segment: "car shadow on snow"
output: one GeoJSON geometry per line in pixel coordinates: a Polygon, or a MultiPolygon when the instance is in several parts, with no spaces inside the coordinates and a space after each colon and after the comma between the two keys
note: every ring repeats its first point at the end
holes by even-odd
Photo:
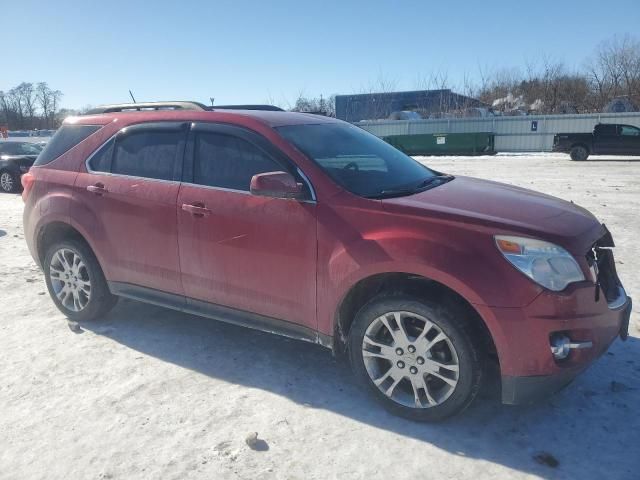
{"type": "MultiPolygon", "coordinates": [[[[618,163],[618,162],[629,163],[640,163],[640,158],[619,157],[615,158],[600,158],[596,156],[594,157],[590,157],[585,161],[591,163],[609,162],[613,162],[618,163]]],[[[580,161],[575,163],[581,163],[580,161]]]]}
{"type": "Polygon", "coordinates": [[[127,300],[122,301],[102,322],[82,324],[85,328],[137,351],[217,379],[274,393],[311,408],[324,409],[366,424],[434,445],[453,454],[499,464],[527,473],[556,478],[632,478],[640,466],[637,455],[632,454],[640,438],[640,421],[635,409],[640,402],[640,340],[631,336],[626,343],[616,341],[607,355],[562,392],[533,406],[509,407],[500,404],[499,383],[496,370],[474,404],[460,416],[440,424],[419,424],[387,414],[368,394],[357,387],[346,362],[334,359],[330,351],[319,346],[127,300]],[[533,459],[539,452],[547,452],[560,462],[555,469],[533,459]]]}

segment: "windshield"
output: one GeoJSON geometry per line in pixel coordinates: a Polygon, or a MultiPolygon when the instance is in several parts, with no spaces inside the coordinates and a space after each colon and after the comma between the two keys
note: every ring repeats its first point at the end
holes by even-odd
{"type": "Polygon", "coordinates": [[[41,147],[36,144],[19,142],[3,142],[0,146],[0,153],[7,155],[38,155],[42,149],[41,147]]]}
{"type": "Polygon", "coordinates": [[[419,186],[425,185],[439,174],[422,165],[377,137],[355,126],[339,123],[282,126],[277,128],[278,132],[306,155],[312,159],[340,185],[350,192],[361,196],[374,198],[378,197],[408,195],[416,192],[419,186]]]}

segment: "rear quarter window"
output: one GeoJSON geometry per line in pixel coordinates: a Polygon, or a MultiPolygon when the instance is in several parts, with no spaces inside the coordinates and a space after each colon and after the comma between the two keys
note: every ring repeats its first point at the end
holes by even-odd
{"type": "Polygon", "coordinates": [[[60,156],[101,128],[101,126],[91,125],[63,125],[55,134],[47,144],[34,163],[34,166],[46,165],[60,156]]]}

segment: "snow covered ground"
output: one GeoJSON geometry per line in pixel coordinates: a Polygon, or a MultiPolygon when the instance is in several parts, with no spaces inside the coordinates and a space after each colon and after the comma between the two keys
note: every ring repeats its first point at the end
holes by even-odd
{"type": "MultiPolygon", "coordinates": [[[[631,320],[631,337],[625,344],[617,340],[607,354],[565,391],[532,407],[503,407],[494,381],[487,386],[480,399],[462,416],[440,425],[416,424],[389,415],[355,386],[348,369],[322,348],[125,300],[102,322],[84,325],[80,333],[72,332],[45,292],[44,279],[27,252],[22,229],[22,201],[18,195],[0,195],[0,479],[359,479],[410,479],[423,478],[482,479],[548,478],[569,479],[640,479],[640,415],[640,314],[636,306],[631,320]],[[245,445],[245,437],[257,431],[261,448],[254,450],[245,445]],[[547,464],[548,454],[560,462],[555,468],[547,464]]],[[[494,179],[560,196],[587,207],[606,223],[615,238],[618,270],[629,293],[640,299],[640,257],[636,251],[640,234],[640,159],[597,158],[583,163],[572,162],[560,154],[419,158],[439,171],[494,179]]]]}

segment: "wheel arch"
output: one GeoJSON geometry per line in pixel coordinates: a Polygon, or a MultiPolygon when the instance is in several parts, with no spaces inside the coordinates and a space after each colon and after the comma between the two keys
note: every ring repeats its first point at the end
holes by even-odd
{"type": "Polygon", "coordinates": [[[443,283],[421,275],[403,272],[388,272],[370,275],[360,280],[351,287],[343,297],[337,306],[334,317],[333,349],[336,354],[340,355],[345,353],[350,329],[357,312],[369,301],[380,294],[407,294],[422,298],[439,299],[455,308],[463,310],[473,324],[474,331],[481,343],[480,347],[487,353],[498,358],[498,353],[491,330],[484,319],[472,304],[462,295],[443,283]]]}
{"type": "Polygon", "coordinates": [[[585,148],[588,154],[591,154],[591,149],[587,143],[583,142],[577,142],[570,145],[569,151],[576,147],[581,147],[585,148]]]}
{"type": "Polygon", "coordinates": [[[84,243],[90,248],[95,256],[95,251],[89,242],[79,230],[70,224],[63,221],[56,220],[48,223],[39,228],[36,237],[36,251],[40,265],[43,265],[46,253],[49,247],[57,241],[70,238],[82,241],[84,243]]]}

